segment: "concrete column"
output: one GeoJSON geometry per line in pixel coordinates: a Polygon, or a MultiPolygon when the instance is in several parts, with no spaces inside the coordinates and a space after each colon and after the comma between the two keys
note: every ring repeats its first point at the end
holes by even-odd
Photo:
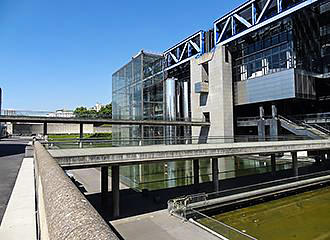
{"type": "Polygon", "coordinates": [[[218,173],[219,175],[218,164],[218,158],[212,158],[212,179],[215,193],[216,192],[220,191],[219,190],[219,178],[218,173]]]}
{"type": "Polygon", "coordinates": [[[258,121],[258,140],[261,141],[265,141],[265,120],[261,119],[259,120],[258,121]]]}
{"type": "Polygon", "coordinates": [[[272,105],[272,118],[270,124],[270,136],[272,141],[273,139],[273,141],[278,139],[278,124],[277,113],[277,109],[275,105],[272,105]]]}
{"type": "MultiPolygon", "coordinates": [[[[80,123],[80,133],[79,131],[80,135],[80,139],[84,138],[83,137],[83,125],[84,124],[80,123]]],[[[81,139],[79,142],[79,148],[83,148],[83,143],[81,139]]]]}
{"type": "Polygon", "coordinates": [[[45,137],[48,133],[47,132],[47,122],[46,122],[44,123],[43,124],[43,134],[45,137]]]}
{"type": "Polygon", "coordinates": [[[194,180],[194,184],[199,184],[199,159],[194,159],[193,162],[193,172],[194,180]]]}
{"type": "Polygon", "coordinates": [[[119,181],[119,166],[112,166],[112,195],[113,213],[113,217],[119,217],[120,212],[119,209],[120,209],[119,202],[119,181]]]}
{"type": "Polygon", "coordinates": [[[260,106],[259,109],[259,114],[260,120],[259,118],[257,125],[258,123],[258,140],[261,141],[265,141],[265,123],[264,114],[264,110],[263,106],[260,106]]]}
{"type": "Polygon", "coordinates": [[[79,131],[80,135],[80,138],[83,138],[83,125],[84,124],[80,123],[80,133],[79,131]]]}
{"type": "Polygon", "coordinates": [[[276,158],[275,154],[271,154],[271,170],[272,176],[275,176],[276,174],[276,158]]]}
{"type": "Polygon", "coordinates": [[[298,163],[297,152],[291,152],[292,158],[292,162],[293,176],[296,177],[298,176],[298,163]]]}
{"type": "Polygon", "coordinates": [[[108,167],[106,166],[102,167],[101,168],[101,190],[102,200],[107,200],[108,188],[108,167]]]}

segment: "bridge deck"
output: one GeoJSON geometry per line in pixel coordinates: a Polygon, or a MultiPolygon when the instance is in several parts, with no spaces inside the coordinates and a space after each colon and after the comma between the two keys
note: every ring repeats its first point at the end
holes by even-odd
{"type": "Polygon", "coordinates": [[[60,165],[65,168],[97,167],[107,165],[126,165],[162,161],[193,159],[232,156],[265,153],[273,153],[299,151],[314,150],[330,150],[330,140],[301,140],[299,141],[260,142],[239,143],[205,144],[196,145],[192,144],[186,145],[156,145],[150,146],[128,147],[95,148],[81,149],[71,149],[49,150],[50,154],[57,159],[60,165]]]}
{"type": "Polygon", "coordinates": [[[29,116],[12,116],[0,115],[0,122],[16,122],[39,123],[62,123],[85,124],[108,124],[131,125],[160,125],[162,126],[167,125],[190,126],[209,126],[211,123],[200,121],[177,121],[155,120],[130,120],[102,119],[94,118],[96,119],[90,118],[77,118],[55,117],[29,116]]]}

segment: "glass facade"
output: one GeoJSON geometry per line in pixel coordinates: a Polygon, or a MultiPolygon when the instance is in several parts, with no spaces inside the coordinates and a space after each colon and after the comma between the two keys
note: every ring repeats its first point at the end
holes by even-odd
{"type": "Polygon", "coordinates": [[[227,45],[232,55],[233,63],[233,80],[236,82],[250,79],[292,68],[298,69],[308,75],[325,74],[329,73],[330,67],[329,61],[330,57],[329,37],[330,35],[330,4],[328,0],[318,5],[304,9],[293,14],[288,17],[271,24],[234,41],[227,45]]]}
{"type": "Polygon", "coordinates": [[[281,21],[266,27],[248,36],[238,40],[228,46],[232,54],[233,64],[233,80],[237,82],[254,78],[292,68],[295,66],[295,59],[293,53],[292,21],[289,19],[285,19],[281,21]]]}
{"type": "MultiPolygon", "coordinates": [[[[162,108],[162,98],[156,97],[151,93],[147,93],[149,90],[154,91],[159,91],[159,81],[153,78],[149,81],[143,81],[144,77],[145,67],[160,58],[161,58],[161,55],[145,53],[142,50],[137,56],[133,57],[131,61],[113,74],[112,79],[113,116],[113,119],[142,120],[143,119],[154,119],[156,113],[159,117],[162,113],[162,111],[158,110],[162,108]],[[152,112],[155,114],[150,114],[152,112]]],[[[131,125],[127,126],[121,125],[113,125],[113,139],[117,145],[138,145],[140,140],[144,135],[143,127],[136,125],[131,125]]]]}

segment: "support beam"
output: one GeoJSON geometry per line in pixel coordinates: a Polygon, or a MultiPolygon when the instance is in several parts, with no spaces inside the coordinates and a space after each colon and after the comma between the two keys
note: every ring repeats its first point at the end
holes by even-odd
{"type": "Polygon", "coordinates": [[[43,134],[45,137],[48,133],[47,132],[47,122],[44,122],[43,125],[43,134]]]}
{"type": "Polygon", "coordinates": [[[212,158],[212,179],[215,193],[216,192],[220,191],[219,190],[219,177],[218,173],[219,175],[218,164],[218,158],[212,158]]]}
{"type": "Polygon", "coordinates": [[[259,109],[259,113],[260,119],[259,119],[257,124],[258,126],[258,140],[261,141],[265,141],[265,134],[266,136],[265,129],[265,125],[264,110],[263,106],[260,106],[259,109]]]}
{"type": "Polygon", "coordinates": [[[276,141],[278,138],[278,122],[277,113],[277,109],[275,105],[272,105],[272,118],[270,124],[270,134],[271,140],[276,141]]]}
{"type": "Polygon", "coordinates": [[[83,144],[82,140],[84,132],[83,134],[83,125],[84,124],[80,123],[80,128],[79,135],[80,133],[79,137],[80,135],[79,148],[83,148],[83,144]]]}
{"type": "Polygon", "coordinates": [[[271,154],[271,170],[272,176],[275,176],[276,174],[276,155],[275,154],[271,154]]]}
{"type": "Polygon", "coordinates": [[[108,167],[106,166],[102,167],[101,168],[101,192],[102,200],[102,204],[106,202],[107,198],[108,190],[108,167]]]}
{"type": "Polygon", "coordinates": [[[119,190],[120,192],[119,185],[119,166],[112,166],[112,197],[113,217],[115,218],[119,217],[120,212],[119,199],[119,190]]]}
{"type": "Polygon", "coordinates": [[[293,176],[296,177],[298,176],[298,161],[297,152],[291,152],[292,158],[292,162],[293,176]]]}
{"type": "Polygon", "coordinates": [[[83,123],[80,123],[80,133],[79,131],[80,135],[80,138],[83,138],[83,133],[84,135],[83,130],[83,123]]]}
{"type": "Polygon", "coordinates": [[[199,184],[199,161],[198,159],[194,159],[193,162],[193,172],[194,182],[192,183],[196,184],[199,184]]]}

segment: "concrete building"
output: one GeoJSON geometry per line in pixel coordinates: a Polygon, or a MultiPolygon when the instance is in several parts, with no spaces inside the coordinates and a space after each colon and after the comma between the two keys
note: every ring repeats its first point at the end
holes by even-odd
{"type": "Polygon", "coordinates": [[[73,110],[60,109],[58,110],[54,111],[56,112],[50,113],[47,115],[50,117],[56,117],[71,118],[75,117],[74,112],[73,110]]]}
{"type": "Polygon", "coordinates": [[[216,137],[232,138],[238,135],[257,135],[263,139],[268,135],[272,137],[290,134],[317,138],[327,131],[328,124],[320,124],[308,127],[299,125],[296,115],[303,116],[310,114],[330,112],[330,0],[252,0],[246,2],[224,16],[214,21],[213,28],[206,31],[200,31],[188,37],[159,55],[150,54],[142,51],[131,59],[129,63],[113,74],[113,118],[182,120],[201,119],[211,122],[210,127],[141,127],[137,126],[129,127],[124,126],[114,128],[114,139],[125,140],[122,144],[138,144],[126,140],[154,138],[158,137],[167,140],[189,137],[199,137],[199,142],[216,137]],[[305,131],[298,130],[303,127],[305,131]]]}

